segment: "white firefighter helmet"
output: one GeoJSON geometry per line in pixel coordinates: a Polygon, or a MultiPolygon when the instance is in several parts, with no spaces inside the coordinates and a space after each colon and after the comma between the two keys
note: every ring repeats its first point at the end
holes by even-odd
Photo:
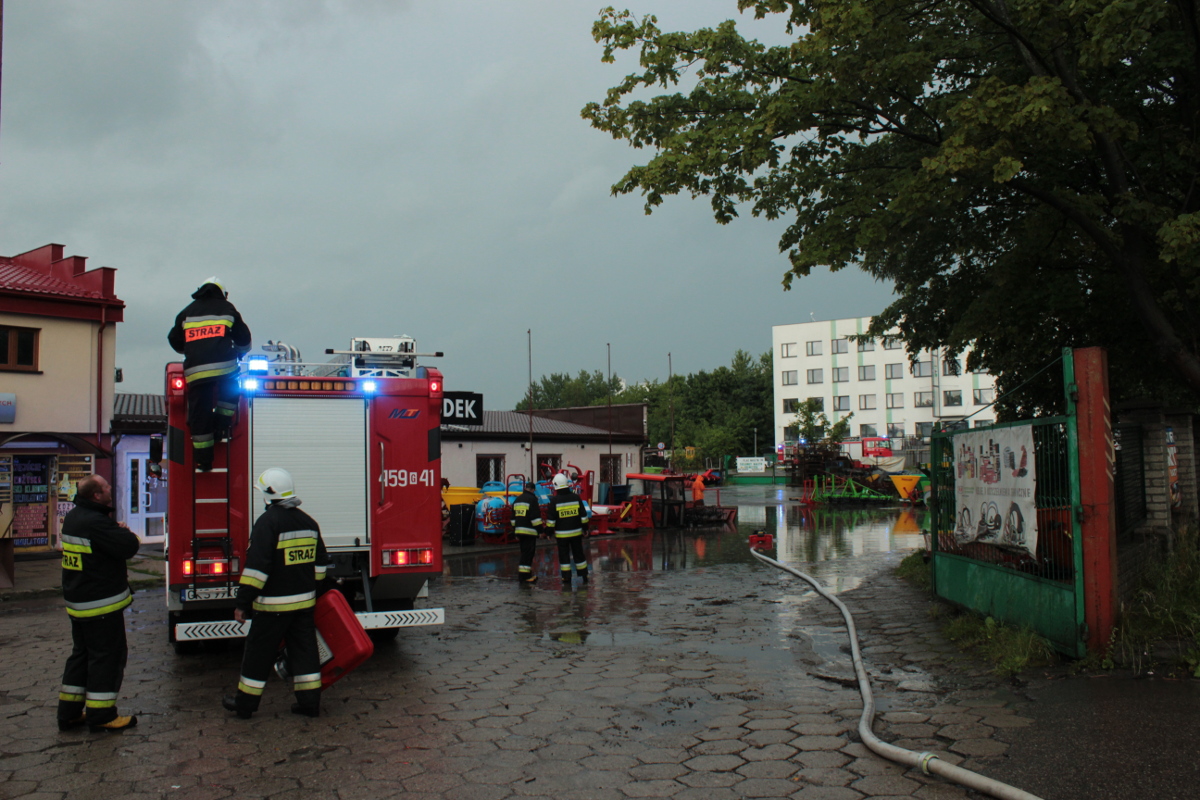
{"type": "Polygon", "coordinates": [[[570,481],[568,477],[565,473],[560,472],[553,475],[552,483],[555,490],[559,490],[568,488],[570,481]]]}
{"type": "Polygon", "coordinates": [[[223,282],[215,275],[204,280],[201,285],[202,286],[210,284],[217,286],[222,292],[223,296],[228,297],[228,292],[223,282]]]}
{"type": "Polygon", "coordinates": [[[294,497],[294,482],[292,476],[287,470],[277,467],[267,468],[258,478],[254,487],[263,494],[264,499],[268,504],[275,501],[284,500],[294,497]]]}

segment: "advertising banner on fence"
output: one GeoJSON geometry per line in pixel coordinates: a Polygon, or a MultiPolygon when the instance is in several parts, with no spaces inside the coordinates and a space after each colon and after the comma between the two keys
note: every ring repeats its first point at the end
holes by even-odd
{"type": "Polygon", "coordinates": [[[978,542],[1035,553],[1037,544],[1036,511],[1034,499],[1036,481],[1032,425],[954,434],[955,484],[957,518],[955,536],[959,544],[978,542]]]}

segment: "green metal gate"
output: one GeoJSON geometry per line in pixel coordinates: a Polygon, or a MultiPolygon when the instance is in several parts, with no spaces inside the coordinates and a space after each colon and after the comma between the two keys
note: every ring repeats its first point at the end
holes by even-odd
{"type": "Polygon", "coordinates": [[[933,434],[931,450],[931,542],[934,589],[937,595],[972,610],[1012,624],[1027,625],[1049,640],[1058,650],[1072,657],[1082,657],[1086,651],[1080,524],[1074,509],[1079,508],[1079,464],[1074,409],[1069,403],[1069,415],[971,429],[973,433],[1032,425],[1036,487],[1034,494],[1038,529],[1036,552],[1016,551],[976,542],[961,544],[956,539],[955,453],[953,432],[933,434]]]}

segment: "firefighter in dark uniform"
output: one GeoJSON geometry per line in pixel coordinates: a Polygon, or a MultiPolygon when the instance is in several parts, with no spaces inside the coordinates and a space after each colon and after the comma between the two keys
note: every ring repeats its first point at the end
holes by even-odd
{"type": "Polygon", "coordinates": [[[570,489],[568,477],[563,473],[556,473],[551,481],[556,491],[549,504],[545,526],[554,533],[557,543],[562,589],[569,590],[571,586],[572,559],[582,585],[588,584],[588,567],[583,543],[583,539],[589,517],[583,501],[570,489]]]}
{"type": "Polygon", "coordinates": [[[180,312],[168,336],[169,343],[175,351],[184,355],[184,375],[187,386],[188,419],[197,470],[207,471],[212,468],[215,442],[228,437],[233,424],[238,402],[238,358],[250,350],[251,334],[238,311],[227,299],[227,292],[219,279],[213,277],[206,280],[192,296],[193,302],[180,312]]]}
{"type": "Polygon", "coordinates": [[[531,483],[525,483],[523,490],[513,502],[513,529],[518,541],[520,549],[518,576],[518,581],[522,584],[530,585],[536,582],[536,575],[533,569],[533,563],[539,531],[543,526],[539,502],[531,483]]]}
{"type": "Polygon", "coordinates": [[[253,621],[246,641],[237,693],[223,698],[223,707],[246,720],[257,710],[265,684],[282,643],[286,643],[288,668],[297,702],[291,706],[292,713],[313,717],[319,716],[321,680],[314,614],[317,595],[324,589],[324,578],[330,563],[317,523],[300,509],[291,474],[280,468],[266,469],[254,485],[263,495],[268,507],[253,526],[245,567],[240,578],[235,613],[237,622],[245,622],[253,610],[253,621]]]}
{"type": "Polygon", "coordinates": [[[136,725],[137,717],[118,715],[116,704],[127,659],[127,648],[123,609],[133,601],[126,570],[126,561],[137,553],[140,543],[138,537],[125,526],[112,520],[112,488],[101,475],[89,475],[78,483],[74,507],[64,518],[62,530],[62,588],[71,625],[73,647],[65,665],[57,712],[59,729],[65,731],[87,723],[92,731],[119,731],[136,725]]]}

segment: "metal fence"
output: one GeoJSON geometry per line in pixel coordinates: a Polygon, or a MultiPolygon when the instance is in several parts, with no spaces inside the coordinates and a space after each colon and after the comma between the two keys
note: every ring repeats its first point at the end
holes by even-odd
{"type": "MultiPolygon", "coordinates": [[[[1006,549],[989,544],[971,543],[959,544],[953,535],[956,525],[955,471],[952,434],[935,434],[932,443],[935,476],[933,481],[938,493],[936,529],[939,533],[932,545],[935,550],[980,562],[1004,566],[1026,575],[1035,576],[1070,585],[1074,579],[1074,558],[1072,545],[1069,452],[1066,416],[1033,420],[1034,467],[1037,478],[1035,497],[1038,534],[1036,552],[1006,549]]],[[[1029,423],[1010,423],[972,430],[978,432],[1029,423]]]]}
{"type": "MultiPolygon", "coordinates": [[[[1037,543],[1034,551],[977,542],[959,543],[955,536],[957,513],[953,433],[935,433],[931,445],[933,582],[936,593],[947,600],[1004,621],[1033,628],[1064,653],[1077,658],[1086,652],[1082,580],[1075,579],[1082,563],[1077,520],[1073,512],[1078,496],[1078,449],[1072,415],[990,426],[992,430],[1021,425],[1032,425],[1037,543]]],[[[1022,525],[1021,519],[1003,520],[989,508],[980,510],[990,528],[1022,525]]],[[[990,428],[979,428],[971,433],[985,433],[990,428]]]]}

